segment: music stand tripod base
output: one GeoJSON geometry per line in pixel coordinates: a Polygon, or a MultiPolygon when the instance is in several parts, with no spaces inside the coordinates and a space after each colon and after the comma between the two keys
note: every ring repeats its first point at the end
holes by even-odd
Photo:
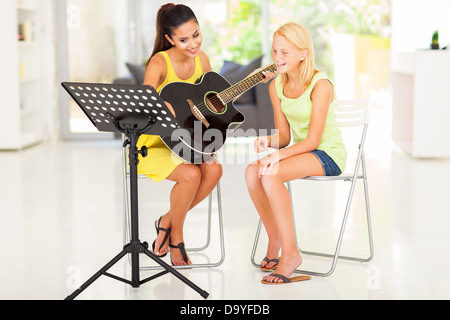
{"type": "Polygon", "coordinates": [[[138,208],[138,180],[137,167],[139,163],[139,155],[146,158],[147,152],[145,147],[138,151],[137,145],[139,138],[142,134],[147,134],[163,136],[171,136],[174,130],[180,129],[180,127],[154,88],[148,86],[76,83],[65,82],[61,84],[83,111],[96,128],[100,131],[109,132],[120,132],[127,137],[124,147],[129,146],[130,186],[131,220],[131,242],[124,246],[123,250],[88,280],[78,289],[65,299],[72,300],[80,294],[101,276],[104,275],[137,288],[141,285],[168,273],[171,273],[206,299],[210,295],[190,281],[171,266],[167,264],[149,250],[146,242],[142,243],[139,239],[138,208]],[[139,254],[144,254],[163,267],[164,271],[142,280],[140,280],[139,254]],[[132,272],[130,281],[107,272],[109,269],[127,254],[131,254],[131,264],[132,272]]]}

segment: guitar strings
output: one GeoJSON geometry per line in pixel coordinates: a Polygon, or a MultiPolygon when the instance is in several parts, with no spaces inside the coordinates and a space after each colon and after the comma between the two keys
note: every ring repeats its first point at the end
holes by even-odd
{"type": "MultiPolygon", "coordinates": [[[[262,80],[265,78],[263,78],[247,86],[245,86],[245,84],[250,81],[246,81],[246,83],[239,83],[234,86],[227,89],[220,93],[219,93],[209,100],[213,105],[217,103],[218,103],[222,104],[222,100],[225,104],[227,104],[233,100],[231,99],[240,94],[239,90],[240,91],[244,92],[250,89],[256,85],[262,80]],[[237,93],[235,88],[238,88],[237,93]],[[226,99],[221,99],[221,97],[225,98],[226,99]],[[244,87],[242,87],[242,84],[244,84],[244,87]]],[[[205,102],[201,102],[197,107],[202,113],[208,111],[210,111],[208,107],[205,102]]]]}
{"type": "MultiPolygon", "coordinates": [[[[272,72],[276,70],[276,65],[274,64],[270,66],[250,77],[242,80],[236,84],[219,93],[209,100],[213,105],[217,103],[222,104],[222,100],[226,105],[233,100],[229,98],[233,98],[236,95],[235,88],[239,88],[242,92],[241,94],[255,86],[266,78],[261,73],[268,71],[272,71],[272,72]],[[250,87],[245,85],[250,82],[250,87]],[[226,97],[225,99],[221,99],[222,96],[226,97]],[[244,85],[244,87],[241,86],[244,85]]],[[[210,111],[208,106],[203,102],[196,106],[198,110],[204,113],[210,111]]],[[[239,90],[238,93],[239,96],[239,90]]]]}

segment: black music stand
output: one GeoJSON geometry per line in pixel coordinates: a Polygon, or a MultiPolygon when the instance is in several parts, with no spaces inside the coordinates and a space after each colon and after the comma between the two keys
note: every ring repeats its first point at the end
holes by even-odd
{"type": "Polygon", "coordinates": [[[117,131],[127,136],[124,147],[129,146],[131,215],[131,242],[125,246],[121,252],[87,281],[78,289],[65,299],[72,300],[76,297],[102,275],[124,282],[136,288],[145,283],[170,272],[206,299],[210,295],[201,289],[163,261],[157,256],[148,250],[148,243],[139,241],[138,206],[138,181],[137,166],[139,162],[139,154],[146,158],[148,150],[144,147],[140,150],[136,149],[139,137],[143,134],[148,134],[164,136],[171,136],[174,130],[180,127],[154,88],[148,86],[75,83],[65,82],[61,84],[81,108],[90,120],[99,131],[112,132],[117,131]],[[139,266],[139,253],[144,253],[166,270],[140,281],[139,266]],[[132,281],[107,273],[107,271],[128,253],[131,254],[132,281]]]}

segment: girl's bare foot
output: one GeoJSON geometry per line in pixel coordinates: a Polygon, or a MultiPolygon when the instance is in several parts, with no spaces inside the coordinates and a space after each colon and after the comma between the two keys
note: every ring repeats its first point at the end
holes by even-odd
{"type": "MultiPolygon", "coordinates": [[[[302,258],[299,252],[297,250],[296,252],[285,254],[283,254],[277,267],[274,273],[282,275],[289,279],[292,274],[302,263],[302,258]]],[[[264,277],[264,281],[280,283],[284,281],[276,276],[268,275],[264,277]]]]}
{"type": "Polygon", "coordinates": [[[266,255],[266,257],[261,261],[260,266],[262,269],[266,269],[268,270],[272,269],[277,266],[279,258],[280,245],[279,242],[269,241],[268,248],[266,255]]]}

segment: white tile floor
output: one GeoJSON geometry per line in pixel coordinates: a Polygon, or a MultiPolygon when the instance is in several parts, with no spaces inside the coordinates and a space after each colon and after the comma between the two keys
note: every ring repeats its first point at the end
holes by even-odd
{"type": "MultiPolygon", "coordinates": [[[[367,153],[370,194],[375,244],[375,258],[369,263],[339,262],[334,274],[326,278],[313,277],[312,281],[275,287],[261,285],[260,280],[263,274],[251,265],[250,258],[257,220],[257,216],[248,196],[243,177],[245,164],[225,164],[222,182],[226,259],[222,265],[213,269],[182,270],[181,273],[208,292],[212,300],[235,299],[450,299],[450,202],[448,182],[450,178],[450,160],[414,160],[391,144],[388,130],[374,124],[370,130],[367,153]]],[[[0,299],[63,299],[91,276],[123,248],[123,232],[121,162],[120,142],[63,142],[43,144],[20,152],[0,152],[0,299]]],[[[306,187],[296,184],[296,209],[306,214],[298,225],[303,231],[301,241],[304,246],[329,248],[329,235],[334,235],[339,224],[333,208],[341,202],[336,200],[344,189],[337,187],[324,193],[315,185],[306,187]]],[[[77,299],[128,299],[138,300],[171,299],[203,300],[196,292],[171,275],[165,275],[136,289],[110,278],[103,276],[84,291],[77,299]]],[[[153,223],[167,208],[167,191],[170,184],[140,181],[140,214],[141,240],[154,241],[153,223]]],[[[192,245],[199,245],[204,229],[199,222],[205,216],[206,206],[202,204],[188,219],[186,229],[186,243],[192,245]]],[[[356,219],[349,222],[344,252],[365,252],[365,238],[358,228],[364,222],[356,219]]],[[[219,249],[216,238],[205,254],[191,254],[191,261],[202,262],[208,257],[213,261],[218,258],[219,249]]],[[[304,267],[328,268],[327,260],[304,256],[304,267]]],[[[226,147],[226,157],[247,150],[246,144],[234,143],[226,147]]],[[[124,259],[111,270],[115,273],[127,277],[130,273],[129,265],[124,259]]],[[[374,110],[374,122],[386,122],[389,118],[383,110],[374,110]]],[[[355,206],[361,203],[361,195],[356,193],[355,206]]],[[[258,259],[263,258],[264,246],[258,251],[258,259]]],[[[142,278],[149,276],[153,272],[142,272],[142,278]]],[[[142,258],[141,263],[147,265],[151,260],[142,258]]]]}

